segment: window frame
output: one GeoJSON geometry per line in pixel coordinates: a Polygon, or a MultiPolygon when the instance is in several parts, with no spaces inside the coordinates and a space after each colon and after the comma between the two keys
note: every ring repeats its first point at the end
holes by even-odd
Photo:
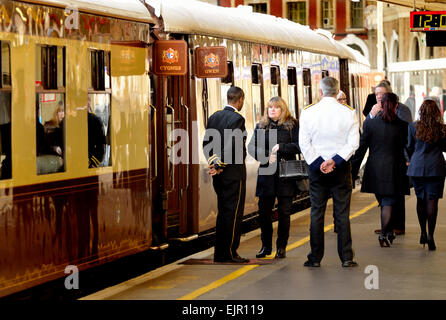
{"type": "MultiPolygon", "coordinates": [[[[89,62],[89,74],[91,82],[87,89],[87,100],[90,95],[97,95],[101,94],[108,95],[109,106],[110,120],[112,119],[112,97],[111,60],[111,51],[94,48],[88,48],[89,62]],[[104,65],[95,63],[94,64],[93,57],[95,53],[99,53],[98,56],[104,55],[104,58],[108,56],[105,61],[104,65]],[[106,78],[104,68],[106,63],[109,76],[108,79],[109,83],[108,88],[105,82],[106,78]],[[98,77],[101,79],[93,79],[98,77]]],[[[104,132],[106,139],[109,139],[110,152],[108,165],[93,167],[87,169],[94,170],[100,168],[109,168],[113,166],[112,155],[112,141],[111,136],[107,138],[107,132],[104,132]]],[[[88,122],[87,124],[87,138],[88,136],[88,122]]],[[[109,128],[111,125],[111,120],[108,124],[109,128]]],[[[105,160],[106,153],[103,160],[101,163],[105,160]]],[[[111,129],[106,130],[111,132],[111,129]]],[[[87,149],[88,147],[88,140],[87,142],[87,149]]]]}
{"type": "MultiPolygon", "coordinates": [[[[260,63],[252,63],[251,66],[251,86],[259,86],[260,88],[260,118],[262,117],[265,111],[264,85],[263,76],[263,65],[260,63]],[[256,77],[252,76],[254,75],[254,69],[256,69],[256,77]],[[253,80],[256,79],[256,81],[253,80]]],[[[256,116],[256,111],[254,107],[254,97],[253,100],[252,106],[253,110],[253,122],[257,121],[256,116]]],[[[251,90],[252,94],[254,94],[254,90],[252,88],[251,90]]]]}
{"type": "Polygon", "coordinates": [[[294,1],[287,1],[286,3],[287,17],[288,20],[298,23],[302,25],[307,25],[308,23],[308,10],[307,1],[305,0],[298,0],[294,1]],[[293,19],[291,15],[292,13],[290,9],[291,6],[296,6],[296,11],[298,12],[297,16],[298,16],[297,20],[293,19]],[[302,14],[299,9],[298,11],[297,5],[299,4],[303,4],[304,6],[304,21],[301,21],[300,16],[302,14]]]}
{"type": "MultiPolygon", "coordinates": [[[[9,99],[10,104],[9,105],[9,115],[10,119],[9,134],[10,141],[9,142],[10,149],[9,161],[10,171],[7,176],[3,178],[2,175],[4,173],[1,169],[0,176],[0,180],[3,181],[12,179],[12,150],[13,146],[12,141],[12,97],[12,84],[11,61],[11,41],[0,40],[0,73],[1,71],[0,78],[0,93],[9,93],[10,98],[9,99]],[[3,68],[3,44],[7,44],[8,48],[9,64],[9,84],[4,85],[3,68]]],[[[5,160],[8,156],[2,145],[2,149],[0,154],[2,157],[5,153],[5,160]]],[[[4,160],[1,160],[1,164],[0,168],[4,169],[3,168],[4,160]]],[[[2,127],[2,134],[4,133],[2,127]]],[[[8,164],[6,161],[5,163],[7,166],[8,164]]]]}
{"type": "Polygon", "coordinates": [[[319,2],[320,8],[319,13],[320,11],[320,26],[322,29],[331,30],[335,29],[336,25],[336,2],[333,0],[323,0],[319,2]],[[327,18],[331,19],[331,24],[327,26],[325,26],[324,21],[324,19],[328,19],[327,18]],[[331,8],[326,9],[324,6],[324,2],[325,3],[331,4],[331,8]],[[325,12],[330,13],[332,14],[327,17],[324,14],[325,12]]]}

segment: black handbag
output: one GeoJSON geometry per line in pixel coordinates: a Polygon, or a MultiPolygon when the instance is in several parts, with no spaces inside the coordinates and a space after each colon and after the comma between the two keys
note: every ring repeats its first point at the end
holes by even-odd
{"type": "Polygon", "coordinates": [[[301,160],[301,157],[299,153],[299,160],[286,160],[282,159],[279,163],[279,177],[282,178],[290,179],[307,178],[308,174],[307,165],[305,160],[301,160]]]}

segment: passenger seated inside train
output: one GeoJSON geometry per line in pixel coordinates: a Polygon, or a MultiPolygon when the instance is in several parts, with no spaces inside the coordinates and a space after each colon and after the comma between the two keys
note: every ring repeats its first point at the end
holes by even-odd
{"type": "Polygon", "coordinates": [[[59,100],[55,109],[50,106],[55,104],[54,103],[42,101],[38,94],[36,104],[36,153],[37,175],[46,174],[64,171],[64,161],[63,157],[64,149],[64,113],[65,115],[63,102],[59,100]],[[45,121],[43,119],[49,119],[45,121]],[[41,124],[44,121],[44,125],[41,124]]]}
{"type": "Polygon", "coordinates": [[[88,150],[89,164],[89,168],[94,168],[104,166],[102,163],[103,162],[106,149],[106,137],[104,131],[104,126],[102,121],[100,117],[93,113],[93,109],[91,105],[91,98],[89,94],[88,99],[88,150]]]}

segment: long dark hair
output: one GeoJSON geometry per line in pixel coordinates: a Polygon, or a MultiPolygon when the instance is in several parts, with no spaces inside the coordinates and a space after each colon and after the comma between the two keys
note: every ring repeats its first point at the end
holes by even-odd
{"type": "Polygon", "coordinates": [[[415,123],[416,129],[417,127],[416,138],[422,141],[429,143],[433,143],[446,136],[446,126],[443,124],[444,122],[437,104],[434,100],[425,100],[421,106],[419,111],[420,115],[420,120],[415,123]]]}
{"type": "Polygon", "coordinates": [[[383,110],[382,115],[382,119],[386,122],[392,122],[397,118],[396,111],[396,107],[398,103],[398,96],[393,93],[389,92],[385,94],[384,93],[381,103],[383,110]]]}

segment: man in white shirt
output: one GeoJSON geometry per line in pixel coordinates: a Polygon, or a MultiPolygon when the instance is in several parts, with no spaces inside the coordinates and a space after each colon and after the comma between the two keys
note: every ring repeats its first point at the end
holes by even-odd
{"type": "Polygon", "coordinates": [[[308,255],[308,260],[303,265],[309,267],[319,267],[324,253],[324,218],[326,206],[330,193],[333,197],[334,216],[336,221],[338,242],[338,253],[344,267],[353,267],[358,265],[353,260],[353,255],[349,216],[352,187],[351,166],[349,160],[359,146],[359,126],[355,110],[347,105],[337,102],[336,97],[339,91],[339,82],[335,78],[325,77],[320,84],[320,90],[323,97],[319,103],[308,106],[303,110],[300,118],[299,145],[309,167],[309,174],[311,209],[310,243],[311,251],[308,255]]]}

